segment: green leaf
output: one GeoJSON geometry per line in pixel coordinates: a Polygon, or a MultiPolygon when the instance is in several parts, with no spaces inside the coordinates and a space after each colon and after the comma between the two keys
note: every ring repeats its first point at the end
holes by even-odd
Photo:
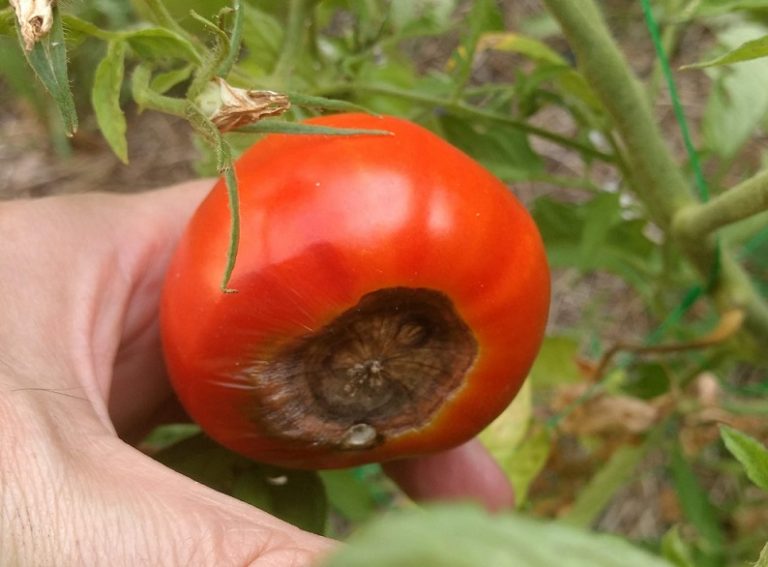
{"type": "Polygon", "coordinates": [[[594,197],[589,207],[585,209],[584,223],[579,245],[580,265],[587,265],[598,255],[608,239],[611,228],[620,222],[620,202],[618,194],[602,193],[594,197]]]}
{"type": "Polygon", "coordinates": [[[530,427],[527,435],[506,460],[499,463],[502,468],[506,473],[514,489],[516,506],[521,509],[525,505],[529,489],[532,483],[538,476],[544,468],[551,454],[553,441],[549,430],[543,427],[530,427]]]}
{"type": "Polygon", "coordinates": [[[757,561],[753,567],[768,567],[768,542],[763,548],[757,561]]]}
{"type": "Polygon", "coordinates": [[[309,124],[267,119],[244,126],[235,130],[236,132],[255,133],[282,133],[304,135],[345,136],[388,136],[393,134],[389,131],[364,129],[327,127],[309,124]]]}
{"type": "Polygon", "coordinates": [[[10,36],[14,35],[14,31],[15,17],[13,9],[9,7],[0,10],[0,35],[6,35],[10,36]]]}
{"type": "Polygon", "coordinates": [[[731,453],[742,465],[746,471],[748,477],[753,483],[764,490],[768,491],[768,449],[755,439],[737,430],[727,426],[721,426],[720,429],[721,436],[727,448],[731,453]]]}
{"type": "Polygon", "coordinates": [[[127,126],[125,116],[120,106],[120,98],[124,76],[124,60],[126,49],[125,43],[121,41],[109,42],[106,55],[99,64],[95,73],[91,96],[92,103],[100,130],[116,155],[124,163],[128,163],[126,132],[127,126]]]}
{"type": "Polygon", "coordinates": [[[682,69],[699,69],[708,67],[721,66],[746,61],[752,60],[768,56],[768,35],[763,37],[745,42],[736,48],[723,55],[707,61],[683,66],[682,69]]]}
{"type": "Polygon", "coordinates": [[[452,143],[477,160],[502,180],[509,181],[523,179],[543,171],[543,164],[540,156],[531,149],[526,133],[510,126],[473,121],[450,114],[445,114],[439,119],[444,135],[452,143]]]}
{"type": "Polygon", "coordinates": [[[481,38],[480,43],[483,47],[500,51],[518,53],[534,60],[566,67],[568,64],[559,54],[543,42],[536,39],[512,32],[487,33],[481,38]]]}
{"type": "Polygon", "coordinates": [[[533,410],[532,397],[532,390],[529,382],[525,382],[511,404],[487,427],[480,433],[480,440],[489,451],[497,462],[502,463],[506,462],[511,458],[526,435],[533,410]]]}
{"type": "Polygon", "coordinates": [[[646,452],[646,446],[623,446],[616,450],[608,461],[592,478],[586,487],[580,491],[576,500],[563,518],[564,522],[572,525],[586,528],[593,524],[618,491],[635,478],[634,472],[646,452]]]}
{"type": "Polygon", "coordinates": [[[471,4],[471,9],[461,26],[467,31],[461,41],[460,45],[451,60],[449,66],[454,68],[453,79],[454,77],[453,99],[458,99],[463,89],[467,85],[472,74],[476,50],[482,35],[489,31],[496,31],[504,29],[503,17],[495,0],[477,0],[471,4]]]}
{"type": "MultiPolygon", "coordinates": [[[[768,65],[763,61],[747,61],[735,66],[724,68],[714,68],[711,72],[714,76],[714,84],[706,106],[702,124],[702,129],[707,146],[723,157],[732,158],[760,125],[768,110],[768,65]]],[[[732,26],[718,33],[718,39],[723,46],[730,47],[740,44],[744,41],[764,36],[766,31],[765,27],[750,23],[744,23],[737,26],[732,26]]]]}
{"type": "Polygon", "coordinates": [[[618,274],[630,283],[642,294],[647,296],[654,292],[652,285],[660,260],[657,247],[645,234],[646,222],[642,219],[627,219],[618,194],[606,193],[580,204],[558,202],[550,198],[539,198],[534,202],[533,215],[544,239],[550,264],[556,267],[573,267],[585,272],[601,269],[618,274]]]}
{"type": "MultiPolygon", "coordinates": [[[[28,62],[43,85],[53,98],[64,122],[65,130],[69,136],[74,134],[77,129],[78,123],[74,100],[69,84],[66,49],[60,13],[57,4],[53,4],[53,22],[51,30],[47,37],[36,43],[31,51],[23,50],[28,62]]],[[[23,44],[17,24],[17,33],[21,46],[23,44]]]]}
{"type": "Polygon", "coordinates": [[[266,12],[258,9],[249,3],[244,3],[243,43],[247,49],[239,62],[239,66],[254,77],[261,77],[272,71],[279,56],[284,32],[281,22],[266,12]]]}
{"type": "Polygon", "coordinates": [[[680,531],[678,526],[673,526],[663,537],[661,541],[661,547],[662,555],[677,567],[696,567],[690,549],[681,538],[680,531]]]}
{"type": "Polygon", "coordinates": [[[156,427],[141,443],[142,449],[151,454],[156,453],[186,439],[200,434],[201,430],[198,425],[191,423],[173,423],[156,427]]]}
{"type": "Polygon", "coordinates": [[[579,382],[583,378],[576,363],[579,352],[579,342],[572,338],[564,336],[549,336],[544,339],[542,346],[531,370],[529,376],[533,386],[539,388],[579,382]]]}
{"type": "Polygon", "coordinates": [[[150,88],[154,93],[163,94],[165,93],[177,85],[187,80],[191,76],[192,70],[192,65],[187,65],[183,67],[169,71],[155,74],[152,78],[150,84],[150,88]]]}
{"type": "Polygon", "coordinates": [[[358,112],[371,113],[371,111],[360,105],[344,100],[300,94],[301,93],[286,93],[293,105],[301,106],[309,108],[327,110],[339,112],[358,112]]]}
{"type": "Polygon", "coordinates": [[[257,507],[293,525],[316,534],[324,534],[327,516],[327,502],[323,484],[317,473],[308,471],[284,470],[264,465],[253,465],[238,474],[232,486],[232,496],[257,507]]]}
{"type": "Polygon", "coordinates": [[[445,30],[450,24],[452,15],[457,5],[457,0],[390,0],[390,21],[398,34],[417,34],[438,33],[445,30]]]}
{"type": "Polygon", "coordinates": [[[759,11],[764,11],[768,10],[768,3],[764,0],[702,0],[698,3],[695,13],[691,16],[700,17],[709,17],[723,14],[727,14],[731,15],[740,10],[759,11]]]}
{"type": "Polygon", "coordinates": [[[322,533],[326,518],[326,498],[322,482],[315,472],[282,469],[253,462],[222,447],[203,435],[195,435],[160,451],[153,458],[179,472],[218,491],[240,499],[305,530],[322,533]]]}
{"type": "Polygon", "coordinates": [[[67,33],[67,42],[81,43],[85,36],[90,36],[106,41],[115,40],[120,38],[120,33],[104,30],[90,22],[77,17],[71,14],[63,15],[63,23],[67,33]]]}
{"type": "Polygon", "coordinates": [[[699,552],[696,565],[707,566],[722,565],[725,538],[720,526],[715,508],[711,503],[705,490],[701,485],[690,464],[683,454],[680,446],[677,444],[672,454],[671,468],[672,478],[681,507],[685,517],[695,527],[698,534],[697,547],[699,552]]]}
{"type": "Polygon", "coordinates": [[[194,46],[181,35],[164,28],[148,28],[125,33],[121,36],[141,58],[147,60],[163,60],[177,58],[191,63],[200,64],[201,60],[194,46]]]}
{"type": "Polygon", "coordinates": [[[320,476],[324,483],[328,499],[332,507],[340,513],[349,521],[356,524],[369,520],[379,508],[375,496],[371,490],[370,485],[359,478],[355,469],[345,469],[343,470],[329,470],[319,472],[320,476]]]}
{"type": "Polygon", "coordinates": [[[664,365],[658,363],[646,362],[641,362],[632,365],[629,369],[626,381],[622,386],[622,391],[634,397],[649,400],[665,393],[669,391],[671,382],[667,369],[664,365]]]}
{"type": "Polygon", "coordinates": [[[451,567],[563,567],[671,567],[668,562],[639,549],[616,537],[593,534],[552,522],[540,522],[517,515],[490,516],[475,508],[442,506],[423,509],[413,509],[396,512],[383,517],[362,529],[350,539],[349,544],[330,557],[323,565],[327,567],[421,567],[428,566],[451,567]]]}

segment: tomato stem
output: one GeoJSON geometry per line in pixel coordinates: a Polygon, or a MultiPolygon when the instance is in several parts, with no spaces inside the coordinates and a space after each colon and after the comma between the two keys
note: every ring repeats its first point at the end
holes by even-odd
{"type": "MultiPolygon", "coordinates": [[[[731,208],[728,203],[747,192],[742,190],[734,197],[714,201],[707,205],[697,205],[688,183],[657,125],[644,91],[612,36],[596,3],[592,0],[542,0],[558,22],[577,57],[581,70],[611,117],[624,148],[630,176],[628,180],[635,193],[645,204],[653,221],[678,241],[687,257],[704,278],[709,278],[716,262],[720,262],[720,269],[711,291],[721,312],[741,306],[746,312],[745,326],[757,337],[768,340],[768,305],[751,282],[749,276],[727,249],[718,252],[716,240],[712,235],[698,234],[693,240],[680,228],[691,214],[688,210],[706,211],[705,216],[722,215],[735,219],[738,215],[729,215],[721,209],[731,208]]],[[[710,223],[709,229],[714,230],[714,224],[710,223]]]]}
{"type": "Polygon", "coordinates": [[[573,149],[585,156],[609,163],[617,163],[617,157],[611,154],[600,151],[591,146],[539,127],[534,126],[524,121],[514,119],[506,115],[481,109],[461,101],[452,101],[448,99],[383,85],[356,82],[347,84],[335,85],[322,89],[323,93],[351,92],[360,93],[377,94],[394,97],[447,110],[457,115],[473,119],[481,119],[513,127],[534,136],[554,142],[561,146],[573,149]]]}

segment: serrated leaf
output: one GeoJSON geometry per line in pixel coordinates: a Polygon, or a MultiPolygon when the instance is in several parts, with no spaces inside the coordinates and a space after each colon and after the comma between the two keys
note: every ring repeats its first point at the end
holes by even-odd
{"type": "Polygon", "coordinates": [[[546,523],[516,515],[490,516],[475,508],[443,506],[399,511],[380,518],[354,535],[347,545],[322,564],[326,567],[418,567],[429,566],[452,567],[561,567],[566,564],[570,567],[672,567],[667,561],[643,551],[616,537],[590,533],[553,522],[546,523]]]}
{"type": "Polygon", "coordinates": [[[156,460],[177,471],[220,492],[240,499],[305,530],[322,533],[326,515],[326,500],[322,482],[315,472],[290,470],[257,463],[228,450],[202,435],[195,435],[162,450],[153,456],[156,460]]]}
{"type": "MultiPolygon", "coordinates": [[[[31,51],[23,50],[27,60],[40,81],[52,97],[64,122],[65,131],[70,135],[74,134],[78,125],[77,115],[73,96],[70,88],[68,76],[66,46],[58,4],[53,4],[53,23],[49,35],[36,43],[31,51]]],[[[24,44],[17,24],[17,33],[21,45],[24,44]]]]}
{"type": "Polygon", "coordinates": [[[586,487],[580,491],[576,500],[563,518],[563,521],[569,524],[585,528],[590,526],[603,511],[613,498],[616,493],[634,478],[634,472],[646,452],[645,446],[623,446],[616,450],[605,465],[592,477],[586,487]]]}
{"type": "Polygon", "coordinates": [[[147,28],[125,33],[122,37],[142,59],[157,60],[163,60],[171,58],[181,59],[188,62],[197,64],[201,63],[200,57],[192,44],[181,35],[164,28],[147,28]]]}
{"type": "Polygon", "coordinates": [[[125,43],[121,41],[109,42],[106,54],[97,67],[94,77],[91,98],[98,125],[103,135],[118,158],[124,163],[128,163],[126,132],[127,126],[125,116],[120,106],[120,98],[124,76],[124,60],[126,49],[125,43]]]}
{"type": "Polygon", "coordinates": [[[756,485],[764,490],[768,490],[768,449],[755,439],[737,430],[727,426],[721,426],[720,429],[721,436],[729,452],[741,463],[745,470],[749,479],[756,485]]]}
{"type": "Polygon", "coordinates": [[[699,69],[709,67],[721,66],[746,61],[752,60],[768,56],[768,35],[763,37],[745,42],[738,47],[730,51],[725,54],[708,61],[691,64],[683,66],[682,69],[699,69]]]}

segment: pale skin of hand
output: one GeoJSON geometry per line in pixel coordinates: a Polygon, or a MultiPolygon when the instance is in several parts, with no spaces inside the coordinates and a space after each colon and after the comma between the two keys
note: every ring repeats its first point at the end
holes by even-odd
{"type": "MultiPolygon", "coordinates": [[[[130,196],[92,194],[0,203],[0,559],[8,565],[253,565],[281,567],[311,565],[338,544],[300,530],[261,511],[183,477],[141,453],[130,445],[177,408],[164,370],[157,323],[159,293],[166,264],[189,217],[212,184],[205,180],[130,196]]],[[[511,506],[513,495],[499,468],[475,441],[443,454],[385,465],[385,470],[414,498],[425,500],[474,499],[493,511],[511,506]]]]}

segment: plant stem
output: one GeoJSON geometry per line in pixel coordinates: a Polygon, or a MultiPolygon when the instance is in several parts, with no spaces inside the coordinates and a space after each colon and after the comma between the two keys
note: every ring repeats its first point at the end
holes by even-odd
{"type": "Polygon", "coordinates": [[[304,37],[307,21],[307,10],[310,0],[289,0],[287,25],[278,61],[273,72],[273,77],[278,83],[277,88],[284,88],[290,75],[293,71],[296,63],[299,59],[304,43],[304,37]]]}
{"type": "Polygon", "coordinates": [[[615,126],[626,149],[626,156],[629,168],[637,186],[643,188],[637,194],[645,203],[656,222],[665,229],[670,226],[674,214],[680,207],[694,202],[687,183],[665,143],[647,100],[643,88],[631,71],[608,29],[599,10],[593,0],[542,0],[559,22],[577,57],[581,70],[614,120],[615,126]]]}
{"type": "Polygon", "coordinates": [[[517,120],[505,115],[480,109],[460,101],[454,101],[417,92],[382,85],[358,83],[350,83],[323,88],[321,94],[333,94],[343,91],[390,96],[447,110],[457,115],[475,119],[483,119],[502,124],[518,129],[527,133],[556,143],[561,146],[573,149],[586,156],[609,163],[614,163],[615,157],[589,146],[547,130],[533,126],[523,121],[517,120]]]}
{"type": "MultiPolygon", "coordinates": [[[[652,219],[669,234],[676,237],[687,257],[705,278],[710,274],[717,257],[715,238],[692,239],[672,227],[678,223],[677,215],[691,215],[683,211],[695,203],[687,182],[680,169],[676,164],[652,113],[643,89],[614,41],[594,0],[543,0],[544,4],[558,21],[576,56],[583,73],[612,118],[617,132],[626,150],[625,156],[637,195],[645,204],[652,219]]],[[[768,342],[768,305],[752,284],[748,275],[726,250],[722,250],[720,257],[721,267],[718,281],[712,292],[720,310],[724,311],[736,307],[744,308],[746,315],[746,327],[759,340],[768,342]]]]}
{"type": "Polygon", "coordinates": [[[726,225],[740,221],[768,210],[768,168],[721,194],[708,202],[687,207],[683,209],[675,216],[675,231],[681,236],[692,241],[700,240],[726,225]]]}

